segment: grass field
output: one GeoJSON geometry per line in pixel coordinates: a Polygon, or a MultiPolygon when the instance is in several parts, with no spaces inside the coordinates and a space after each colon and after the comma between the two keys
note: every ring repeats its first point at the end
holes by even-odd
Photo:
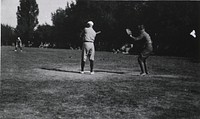
{"type": "MultiPolygon", "coordinates": [[[[3,119],[200,119],[200,64],[193,62],[188,58],[152,56],[148,59],[148,64],[150,71],[150,75],[142,77],[138,76],[140,70],[137,61],[137,56],[133,55],[113,54],[110,52],[96,52],[95,61],[95,75],[83,74],[79,74],[80,68],[80,59],[81,51],[76,50],[54,49],[24,48],[24,52],[14,52],[12,47],[1,46],[1,69],[0,118],[3,119]]],[[[89,61],[86,65],[86,70],[89,70],[89,61]]]]}

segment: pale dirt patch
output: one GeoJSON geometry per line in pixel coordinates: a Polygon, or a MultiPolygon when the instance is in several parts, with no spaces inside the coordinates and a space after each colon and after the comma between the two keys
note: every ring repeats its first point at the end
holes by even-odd
{"type": "Polygon", "coordinates": [[[84,73],[85,74],[81,74],[80,72],[80,68],[79,67],[75,67],[71,66],[72,67],[66,67],[48,68],[41,68],[33,69],[38,73],[39,73],[41,77],[40,79],[44,79],[63,80],[95,80],[104,79],[104,80],[108,78],[109,77],[118,77],[123,76],[121,77],[128,76],[139,77],[144,77],[148,78],[152,77],[161,78],[172,78],[176,79],[181,78],[192,78],[189,76],[180,75],[166,74],[151,74],[143,76],[140,76],[140,74],[139,72],[135,72],[122,70],[113,70],[95,69],[95,74],[91,75],[88,68],[87,67],[84,73]]]}
{"type": "Polygon", "coordinates": [[[85,71],[85,73],[84,74],[80,74],[80,72],[79,68],[73,68],[75,67],[69,68],[69,67],[67,68],[63,67],[61,68],[47,68],[35,69],[36,72],[40,74],[41,77],[46,77],[44,78],[39,78],[42,79],[46,79],[50,80],[48,79],[59,80],[81,80],[79,79],[84,80],[91,80],[106,79],[106,77],[109,77],[113,75],[122,75],[120,74],[109,72],[103,72],[99,71],[94,73],[96,74],[91,75],[89,71],[85,71]]]}

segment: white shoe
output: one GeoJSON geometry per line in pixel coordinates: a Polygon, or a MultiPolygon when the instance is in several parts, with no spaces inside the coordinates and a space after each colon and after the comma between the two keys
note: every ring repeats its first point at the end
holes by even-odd
{"type": "Polygon", "coordinates": [[[18,50],[13,50],[16,52],[18,50]]]}
{"type": "Polygon", "coordinates": [[[93,73],[95,72],[90,72],[91,75],[95,74],[93,73]]]}
{"type": "Polygon", "coordinates": [[[141,73],[140,76],[145,76],[147,74],[145,73],[141,73]]]}
{"type": "Polygon", "coordinates": [[[84,74],[84,71],[79,72],[82,74],[84,74]]]}

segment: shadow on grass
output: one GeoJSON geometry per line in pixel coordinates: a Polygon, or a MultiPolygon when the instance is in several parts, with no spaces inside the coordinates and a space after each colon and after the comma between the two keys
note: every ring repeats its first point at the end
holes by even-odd
{"type": "MultiPolygon", "coordinates": [[[[43,68],[45,67],[39,69],[54,71],[64,72],[73,73],[80,73],[80,71],[76,71],[66,70],[54,68],[43,68]]],[[[109,73],[121,74],[125,74],[125,72],[118,72],[114,71],[102,70],[94,70],[94,72],[98,72],[109,73]]]]}
{"type": "Polygon", "coordinates": [[[81,73],[78,71],[72,71],[59,69],[53,68],[40,68],[44,70],[57,71],[62,72],[75,73],[81,73]]]}
{"type": "Polygon", "coordinates": [[[110,73],[121,74],[125,74],[125,72],[118,72],[114,71],[102,70],[95,70],[95,72],[101,72],[110,73]]]}

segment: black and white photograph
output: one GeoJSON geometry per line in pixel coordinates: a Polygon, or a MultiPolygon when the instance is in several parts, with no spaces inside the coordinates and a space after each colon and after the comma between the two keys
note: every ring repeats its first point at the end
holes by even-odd
{"type": "Polygon", "coordinates": [[[200,1],[182,0],[175,1],[143,0],[136,1],[134,0],[1,0],[1,58],[0,69],[1,73],[0,78],[0,119],[200,119],[200,1]]]}

